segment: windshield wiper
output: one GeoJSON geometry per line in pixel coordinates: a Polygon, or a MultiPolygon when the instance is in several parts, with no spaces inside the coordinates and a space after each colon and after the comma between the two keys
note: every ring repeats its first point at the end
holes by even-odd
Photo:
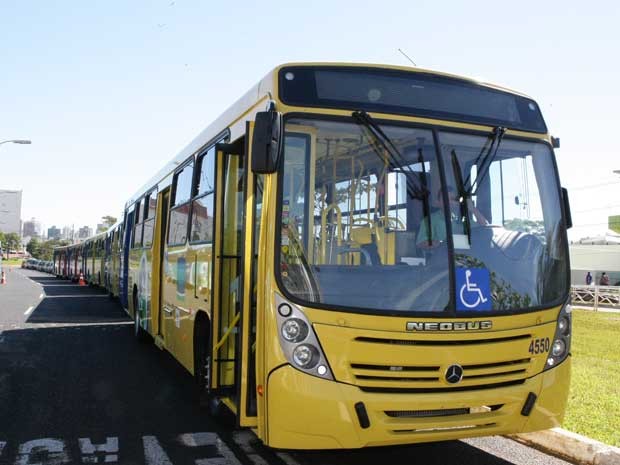
{"type": "Polygon", "coordinates": [[[464,231],[467,236],[468,241],[471,245],[471,228],[468,201],[468,196],[463,183],[460,164],[455,150],[451,150],[451,158],[452,166],[458,191],[459,199],[460,212],[464,227],[464,231]]]}
{"type": "Polygon", "coordinates": [[[507,129],[499,126],[494,128],[475,161],[474,165],[478,166],[478,162],[482,159],[475,181],[466,190],[465,185],[470,182],[471,172],[464,184],[462,177],[460,164],[455,150],[451,150],[451,160],[459,197],[460,212],[464,227],[464,231],[467,236],[469,244],[471,241],[471,221],[469,211],[469,200],[476,192],[481,183],[487,175],[491,164],[497,155],[500,144],[507,129]]]}
{"type": "MultiPolygon", "coordinates": [[[[407,191],[411,198],[423,199],[427,199],[429,193],[428,190],[419,179],[417,175],[408,164],[400,152],[391,140],[369,114],[364,111],[354,111],[352,115],[356,122],[365,128],[372,135],[374,140],[382,146],[387,154],[389,166],[401,170],[409,182],[407,182],[407,191]]],[[[383,155],[375,149],[376,154],[381,157],[383,155]]]]}
{"type": "MultiPolygon", "coordinates": [[[[493,133],[489,136],[491,143],[483,158],[477,173],[476,179],[469,188],[466,193],[468,197],[475,194],[478,188],[488,173],[491,164],[496,156],[506,130],[506,128],[498,126],[494,128],[493,133]]],[[[480,159],[484,152],[484,147],[474,164],[477,166],[480,159]]],[[[465,183],[469,182],[470,176],[465,183]]]]}

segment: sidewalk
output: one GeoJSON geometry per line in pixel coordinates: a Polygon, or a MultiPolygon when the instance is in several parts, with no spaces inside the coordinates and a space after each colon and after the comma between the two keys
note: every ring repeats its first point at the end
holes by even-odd
{"type": "Polygon", "coordinates": [[[555,428],[538,432],[512,435],[508,437],[519,442],[551,454],[578,464],[589,465],[620,465],[620,448],[614,447],[575,433],[559,428],[555,428]]]}

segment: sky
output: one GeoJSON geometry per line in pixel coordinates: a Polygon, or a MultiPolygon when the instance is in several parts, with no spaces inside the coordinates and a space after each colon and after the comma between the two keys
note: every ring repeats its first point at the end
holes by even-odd
{"type": "Polygon", "coordinates": [[[174,0],[130,1],[0,1],[0,141],[20,138],[32,140],[32,145],[0,144],[0,189],[23,189],[22,220],[34,217],[46,226],[94,226],[105,215],[120,216],[125,201],[204,128],[277,64],[293,61],[341,61],[410,65],[397,49],[402,48],[420,67],[454,73],[509,87],[532,96],[539,104],[551,133],[561,139],[561,147],[556,153],[561,182],[569,190],[575,227],[570,231],[571,240],[605,231],[608,214],[620,214],[620,177],[611,171],[620,169],[620,151],[614,139],[620,125],[620,59],[620,2],[522,1],[512,3],[485,1],[313,1],[235,2],[174,0]]]}

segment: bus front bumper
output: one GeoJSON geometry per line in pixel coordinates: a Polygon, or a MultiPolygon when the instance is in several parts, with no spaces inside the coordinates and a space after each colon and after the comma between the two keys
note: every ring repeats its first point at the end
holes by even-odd
{"type": "Polygon", "coordinates": [[[570,357],[553,369],[526,380],[523,384],[501,388],[445,393],[371,393],[361,391],[358,387],[322,379],[304,374],[289,365],[279,368],[270,375],[267,390],[267,437],[263,439],[270,447],[292,449],[319,449],[352,448],[448,440],[462,438],[535,431],[559,426],[562,422],[569,386],[571,361],[570,357]],[[537,397],[529,415],[522,415],[523,407],[530,392],[537,397]],[[365,428],[359,414],[361,402],[369,423],[365,428]]]}

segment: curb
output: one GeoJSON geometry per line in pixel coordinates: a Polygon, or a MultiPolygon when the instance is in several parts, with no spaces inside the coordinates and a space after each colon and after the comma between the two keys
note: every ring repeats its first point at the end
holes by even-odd
{"type": "Polygon", "coordinates": [[[608,445],[584,436],[559,428],[555,428],[538,432],[508,435],[509,438],[579,464],[586,465],[620,465],[620,448],[608,445]]]}

